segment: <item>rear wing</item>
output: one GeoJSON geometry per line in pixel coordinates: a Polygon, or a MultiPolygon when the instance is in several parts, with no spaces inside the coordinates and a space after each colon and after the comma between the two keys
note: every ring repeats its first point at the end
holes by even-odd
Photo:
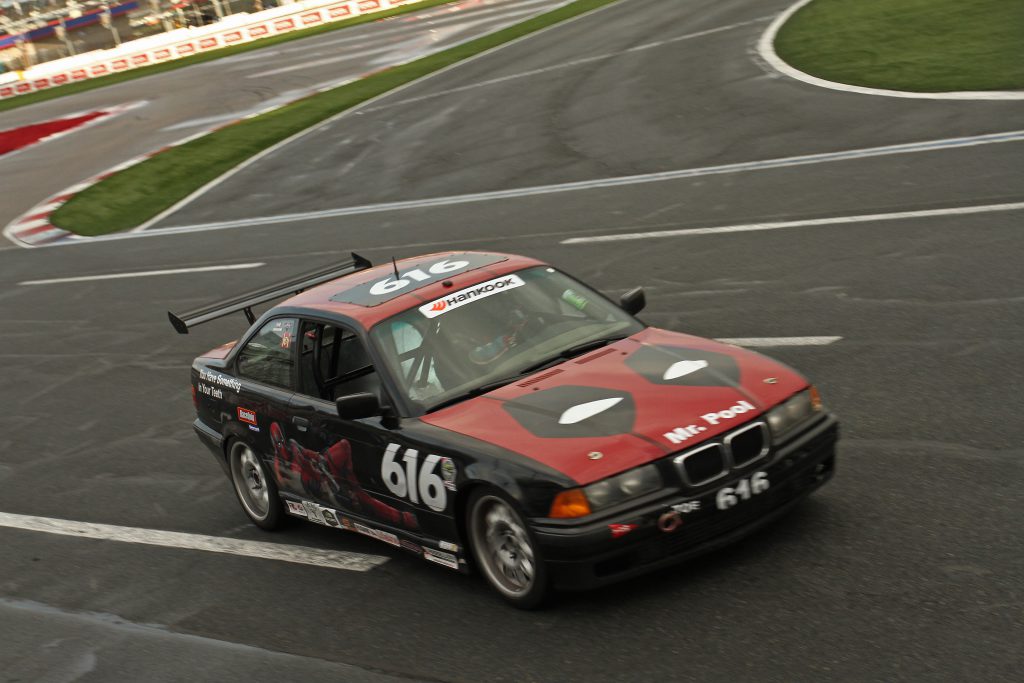
{"type": "Polygon", "coordinates": [[[286,296],[297,294],[307,289],[340,277],[372,267],[372,263],[367,259],[352,252],[352,260],[343,264],[323,268],[248,292],[177,315],[168,311],[168,316],[172,325],[179,334],[188,334],[191,327],[243,310],[250,325],[256,321],[251,307],[286,296]]]}

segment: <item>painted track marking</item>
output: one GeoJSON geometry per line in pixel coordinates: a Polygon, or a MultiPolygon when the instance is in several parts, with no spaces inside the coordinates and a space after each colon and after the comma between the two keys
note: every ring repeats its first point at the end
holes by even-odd
{"type": "Polygon", "coordinates": [[[0,512],[0,527],[84,538],[194,550],[281,561],[343,570],[366,572],[389,561],[386,557],[350,552],[250,541],[178,532],[92,523],[0,512]]]}
{"type": "Polygon", "coordinates": [[[806,337],[763,337],[741,338],[717,338],[716,341],[737,346],[748,347],[770,347],[793,346],[822,346],[832,344],[841,340],[842,336],[808,336],[806,337]]]}
{"type": "Polygon", "coordinates": [[[261,267],[267,264],[260,262],[253,263],[231,264],[212,266],[170,269],[96,275],[21,281],[18,285],[41,285],[88,281],[118,279],[192,273],[248,269],[261,267]]]}
{"type": "Polygon", "coordinates": [[[803,227],[813,227],[870,222],[900,220],[957,215],[965,215],[1024,210],[1024,202],[927,210],[844,216],[814,219],[745,224],[704,228],[693,228],[568,238],[561,241],[560,244],[602,243],[634,240],[745,232],[763,231],[803,227]]]}
{"type": "MultiPolygon", "coordinates": [[[[976,136],[940,139],[909,143],[728,164],[635,175],[442,197],[400,201],[263,217],[258,217],[148,230],[148,234],[169,234],[228,229],[323,219],[401,210],[419,209],[505,199],[512,199],[565,192],[580,191],[667,181],[712,175],[764,170],[892,155],[935,151],[981,145],[1020,142],[1024,141],[1024,129],[976,136]]],[[[92,240],[125,238],[122,234],[96,238],[92,240]]]]}

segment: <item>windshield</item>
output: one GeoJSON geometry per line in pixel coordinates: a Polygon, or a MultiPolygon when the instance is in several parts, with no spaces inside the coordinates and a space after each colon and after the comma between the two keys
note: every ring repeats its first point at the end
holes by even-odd
{"type": "Polygon", "coordinates": [[[381,351],[390,372],[408,399],[426,411],[467,396],[471,396],[544,366],[600,346],[602,342],[623,338],[644,329],[639,322],[586,286],[549,267],[535,267],[452,292],[443,298],[405,311],[376,325],[369,335],[381,351]]]}

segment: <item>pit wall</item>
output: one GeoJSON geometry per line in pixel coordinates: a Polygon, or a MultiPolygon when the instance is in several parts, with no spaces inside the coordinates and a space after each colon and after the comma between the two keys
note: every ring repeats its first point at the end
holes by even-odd
{"type": "Polygon", "coordinates": [[[249,42],[271,36],[317,26],[420,1],[416,0],[305,0],[250,14],[234,14],[213,25],[180,29],[124,43],[118,48],[99,50],[42,64],[24,71],[0,75],[0,100],[71,83],[178,59],[200,53],[249,42]]]}

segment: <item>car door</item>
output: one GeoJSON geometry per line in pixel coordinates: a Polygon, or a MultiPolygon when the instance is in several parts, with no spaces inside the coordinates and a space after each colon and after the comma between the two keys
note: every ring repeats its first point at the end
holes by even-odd
{"type": "MultiPolygon", "coordinates": [[[[335,400],[342,396],[365,392],[381,396],[383,391],[379,377],[361,339],[349,329],[319,321],[309,320],[302,323],[298,390],[292,398],[290,410],[293,418],[291,439],[301,445],[301,480],[305,496],[323,505],[349,514],[361,521],[359,532],[366,529],[362,522],[409,531],[420,529],[419,511],[409,501],[391,495],[381,478],[382,461],[392,443],[404,443],[404,439],[382,425],[380,416],[356,420],[343,420],[338,416],[335,400]]],[[[395,536],[371,534],[397,545],[395,536]]]]}
{"type": "Polygon", "coordinates": [[[295,492],[290,471],[282,466],[289,459],[283,425],[288,425],[290,404],[297,375],[296,331],[298,327],[298,319],[294,317],[278,317],[267,321],[241,348],[234,359],[235,374],[240,381],[228,419],[237,420],[238,434],[249,441],[263,460],[269,471],[273,472],[280,491],[295,492]]]}

